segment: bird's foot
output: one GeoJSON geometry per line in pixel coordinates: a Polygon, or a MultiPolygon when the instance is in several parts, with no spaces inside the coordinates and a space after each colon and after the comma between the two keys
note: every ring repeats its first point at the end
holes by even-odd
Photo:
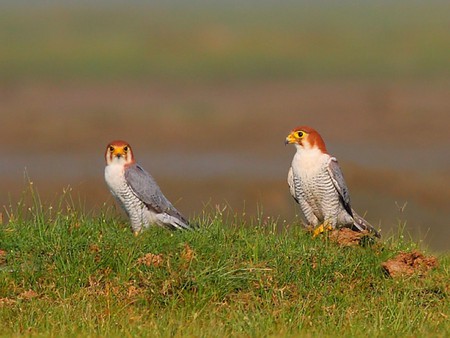
{"type": "Polygon", "coordinates": [[[318,227],[314,229],[313,234],[313,238],[317,237],[319,235],[324,232],[329,231],[333,229],[331,225],[326,223],[324,223],[318,226],[318,227]]]}

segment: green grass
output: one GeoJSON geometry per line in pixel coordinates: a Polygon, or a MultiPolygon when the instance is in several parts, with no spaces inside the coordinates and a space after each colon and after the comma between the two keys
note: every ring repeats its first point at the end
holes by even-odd
{"type": "Polygon", "coordinates": [[[391,279],[381,271],[381,263],[401,251],[414,249],[416,244],[403,240],[400,235],[366,247],[340,247],[323,236],[314,239],[297,225],[285,225],[283,232],[276,231],[277,222],[268,218],[255,219],[254,224],[242,224],[240,217],[215,210],[207,211],[197,220],[202,226],[198,231],[174,233],[154,227],[136,238],[113,210],[105,208],[101,214],[92,217],[75,209],[69,195],[64,196],[52,207],[41,202],[36,192],[31,191],[20,203],[7,211],[11,220],[0,227],[0,249],[5,251],[0,267],[0,331],[3,335],[62,336],[279,336],[366,336],[448,336],[450,330],[449,317],[449,299],[450,261],[448,256],[440,256],[440,266],[428,275],[391,279]],[[139,259],[150,253],[158,256],[156,264],[146,265],[139,259]]]}

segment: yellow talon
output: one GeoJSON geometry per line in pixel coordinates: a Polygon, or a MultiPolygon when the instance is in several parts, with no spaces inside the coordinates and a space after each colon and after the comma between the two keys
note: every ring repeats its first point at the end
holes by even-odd
{"type": "Polygon", "coordinates": [[[317,236],[325,231],[324,225],[322,224],[319,226],[315,229],[314,228],[313,234],[313,238],[317,237],[317,236]]]}
{"type": "Polygon", "coordinates": [[[331,225],[326,223],[323,223],[315,229],[314,228],[313,234],[313,238],[317,237],[320,234],[326,232],[324,231],[329,231],[333,229],[331,225]]]}

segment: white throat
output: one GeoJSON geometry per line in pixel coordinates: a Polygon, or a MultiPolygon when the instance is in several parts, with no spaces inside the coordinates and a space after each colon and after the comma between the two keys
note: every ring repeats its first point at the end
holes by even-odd
{"type": "Polygon", "coordinates": [[[325,163],[329,162],[330,155],[323,153],[320,149],[316,147],[312,148],[313,147],[306,148],[299,145],[296,145],[297,150],[294,156],[292,163],[293,170],[299,173],[297,174],[314,172],[321,169],[325,163]]]}
{"type": "Polygon", "coordinates": [[[123,186],[125,182],[124,171],[124,160],[119,159],[115,159],[105,167],[105,180],[108,185],[113,192],[118,190],[123,186]]]}

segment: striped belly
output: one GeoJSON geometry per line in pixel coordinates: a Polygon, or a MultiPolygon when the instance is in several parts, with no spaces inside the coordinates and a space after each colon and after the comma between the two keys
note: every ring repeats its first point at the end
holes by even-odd
{"type": "Polygon", "coordinates": [[[339,196],[326,169],[322,168],[320,171],[316,172],[312,175],[308,175],[308,173],[301,173],[299,178],[300,182],[300,192],[302,196],[312,208],[314,215],[318,218],[320,222],[329,221],[334,225],[336,225],[337,215],[339,211],[339,204],[340,206],[339,196]]]}
{"type": "Polygon", "coordinates": [[[115,192],[115,195],[126,212],[130,220],[133,231],[140,231],[142,227],[148,227],[150,222],[149,217],[149,213],[148,209],[144,203],[139,199],[135,195],[125,183],[119,190],[115,192]]]}

